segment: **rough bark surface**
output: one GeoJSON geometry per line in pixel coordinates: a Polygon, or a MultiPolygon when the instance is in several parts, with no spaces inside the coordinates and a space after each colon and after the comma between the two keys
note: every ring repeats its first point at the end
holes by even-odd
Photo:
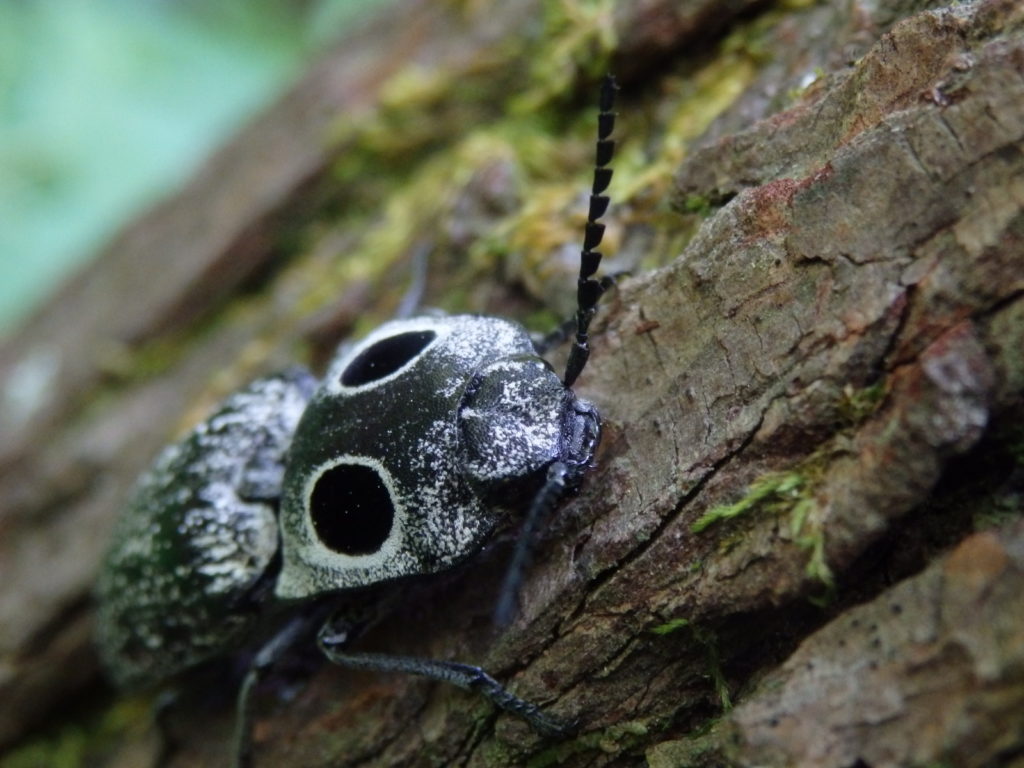
{"type": "MultiPolygon", "coordinates": [[[[445,153],[471,125],[500,121],[502,97],[531,88],[544,114],[588,114],[582,103],[558,102],[524,62],[541,61],[560,73],[612,46],[611,63],[625,78],[610,238],[632,273],[606,298],[579,393],[598,404],[606,427],[598,462],[581,495],[559,511],[538,551],[514,626],[500,635],[489,626],[490,609],[510,550],[508,533],[455,574],[402,588],[393,613],[359,643],[359,648],[477,662],[519,694],[580,725],[575,738],[548,742],[471,694],[420,680],[319,667],[283,672],[259,700],[256,765],[761,766],[1019,765],[1024,756],[1024,404],[1024,10],[1017,2],[788,4],[685,2],[562,4],[563,16],[523,0],[493,4],[409,4],[327,58],[294,91],[216,158],[187,191],[136,224],[0,351],[0,741],[14,766],[78,723],[102,732],[77,753],[90,765],[155,764],[159,741],[138,712],[102,689],[90,642],[89,591],[111,521],[134,476],[167,437],[244,378],[289,362],[302,340],[315,361],[367,311],[387,315],[392,264],[338,271],[339,255],[366,245],[355,224],[392,234],[398,220],[409,224],[398,244],[382,238],[402,265],[423,238],[448,250],[431,268],[430,300],[480,275],[457,265],[493,251],[472,250],[547,188],[516,186],[562,150],[500,146],[464,176],[445,153]],[[438,156],[448,187],[401,219],[402,191],[350,170],[428,166],[438,156]],[[377,218],[346,219],[366,195],[377,218]]],[[[188,681],[165,717],[169,766],[224,765],[233,714],[230,681],[206,672],[188,681]]],[[[565,242],[558,232],[529,229],[508,247],[510,279],[560,293],[571,277],[513,265],[517,251],[536,249],[555,264],[565,242]]],[[[527,301],[497,288],[465,293],[474,311],[501,297],[511,313],[527,301]]],[[[566,128],[557,145],[586,173],[588,140],[566,128]]]]}

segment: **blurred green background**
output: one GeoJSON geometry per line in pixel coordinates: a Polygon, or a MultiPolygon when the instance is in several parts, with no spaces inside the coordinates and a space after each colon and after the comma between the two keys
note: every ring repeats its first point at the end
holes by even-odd
{"type": "Polygon", "coordinates": [[[302,71],[305,63],[369,8],[388,0],[0,0],[0,335],[12,328],[70,269],[94,253],[124,223],[184,182],[205,157],[255,112],[276,97],[302,71]]]}

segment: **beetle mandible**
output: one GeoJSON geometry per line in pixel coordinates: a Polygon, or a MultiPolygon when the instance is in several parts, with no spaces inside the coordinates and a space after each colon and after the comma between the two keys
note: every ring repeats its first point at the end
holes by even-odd
{"type": "Polygon", "coordinates": [[[482,547],[504,511],[526,508],[523,528],[494,613],[498,625],[510,621],[534,531],[564,498],[579,488],[600,439],[600,418],[594,406],[576,396],[571,387],[588,361],[588,327],[609,281],[596,279],[613,148],[615,79],[607,75],[600,90],[595,170],[580,262],[575,318],[539,345],[515,322],[484,316],[427,316],[387,322],[351,349],[343,347],[320,383],[300,367],[258,380],[233,395],[181,441],[166,448],[139,481],[118,522],[98,582],[97,643],[103,663],[117,683],[128,686],[150,685],[253,641],[270,616],[280,616],[280,628],[263,641],[239,692],[235,762],[248,764],[251,694],[260,677],[315,621],[319,626],[318,645],[329,660],[342,666],[419,674],[478,691],[499,707],[519,715],[541,732],[561,733],[566,726],[509,692],[479,667],[454,662],[351,652],[346,647],[363,626],[350,615],[302,609],[328,595],[449,569],[482,547]],[[560,378],[540,354],[570,333],[573,341],[564,375],[560,378]]]}

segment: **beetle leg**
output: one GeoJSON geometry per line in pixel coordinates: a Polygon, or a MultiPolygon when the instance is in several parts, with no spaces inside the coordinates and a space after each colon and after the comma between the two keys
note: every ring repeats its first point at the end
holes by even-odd
{"type": "Polygon", "coordinates": [[[165,765],[177,747],[170,724],[170,714],[173,708],[177,703],[180,696],[180,689],[172,687],[160,691],[155,700],[152,707],[152,721],[157,733],[159,741],[156,756],[153,762],[158,768],[165,765]]]}
{"type": "Polygon", "coordinates": [[[549,467],[545,482],[535,497],[526,515],[495,607],[494,622],[498,627],[505,627],[510,624],[517,610],[517,600],[524,574],[528,567],[537,532],[568,491],[569,468],[562,462],[556,461],[549,467]]]}
{"type": "Polygon", "coordinates": [[[260,649],[253,658],[240,688],[236,701],[236,714],[235,731],[233,739],[233,767],[238,768],[248,768],[251,763],[251,743],[253,695],[258,685],[278,661],[304,637],[308,636],[314,627],[322,618],[322,612],[311,615],[305,615],[296,617],[290,621],[264,645],[260,649]]]}
{"type": "Polygon", "coordinates": [[[318,638],[318,643],[323,653],[331,662],[348,668],[384,672],[397,672],[417,675],[452,684],[468,690],[476,691],[501,709],[521,717],[540,733],[551,736],[565,735],[571,732],[571,726],[543,713],[537,705],[515,696],[479,667],[462,663],[376,653],[351,653],[344,649],[351,635],[343,629],[339,631],[333,620],[328,622],[321,628],[318,638]]]}

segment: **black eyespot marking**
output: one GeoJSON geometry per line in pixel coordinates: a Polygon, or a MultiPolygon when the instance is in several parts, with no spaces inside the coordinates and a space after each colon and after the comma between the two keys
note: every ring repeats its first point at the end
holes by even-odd
{"type": "Polygon", "coordinates": [[[436,338],[436,332],[429,330],[424,331],[412,331],[395,335],[377,342],[362,352],[346,368],[341,377],[341,384],[352,387],[370,383],[392,374],[414,358],[436,338]]]}
{"type": "Polygon", "coordinates": [[[394,506],[389,492],[380,475],[370,467],[356,464],[342,464],[327,470],[317,480],[310,499],[310,513],[316,534],[326,547],[336,552],[352,556],[373,554],[379,550],[390,534],[394,520],[394,506]]]}

